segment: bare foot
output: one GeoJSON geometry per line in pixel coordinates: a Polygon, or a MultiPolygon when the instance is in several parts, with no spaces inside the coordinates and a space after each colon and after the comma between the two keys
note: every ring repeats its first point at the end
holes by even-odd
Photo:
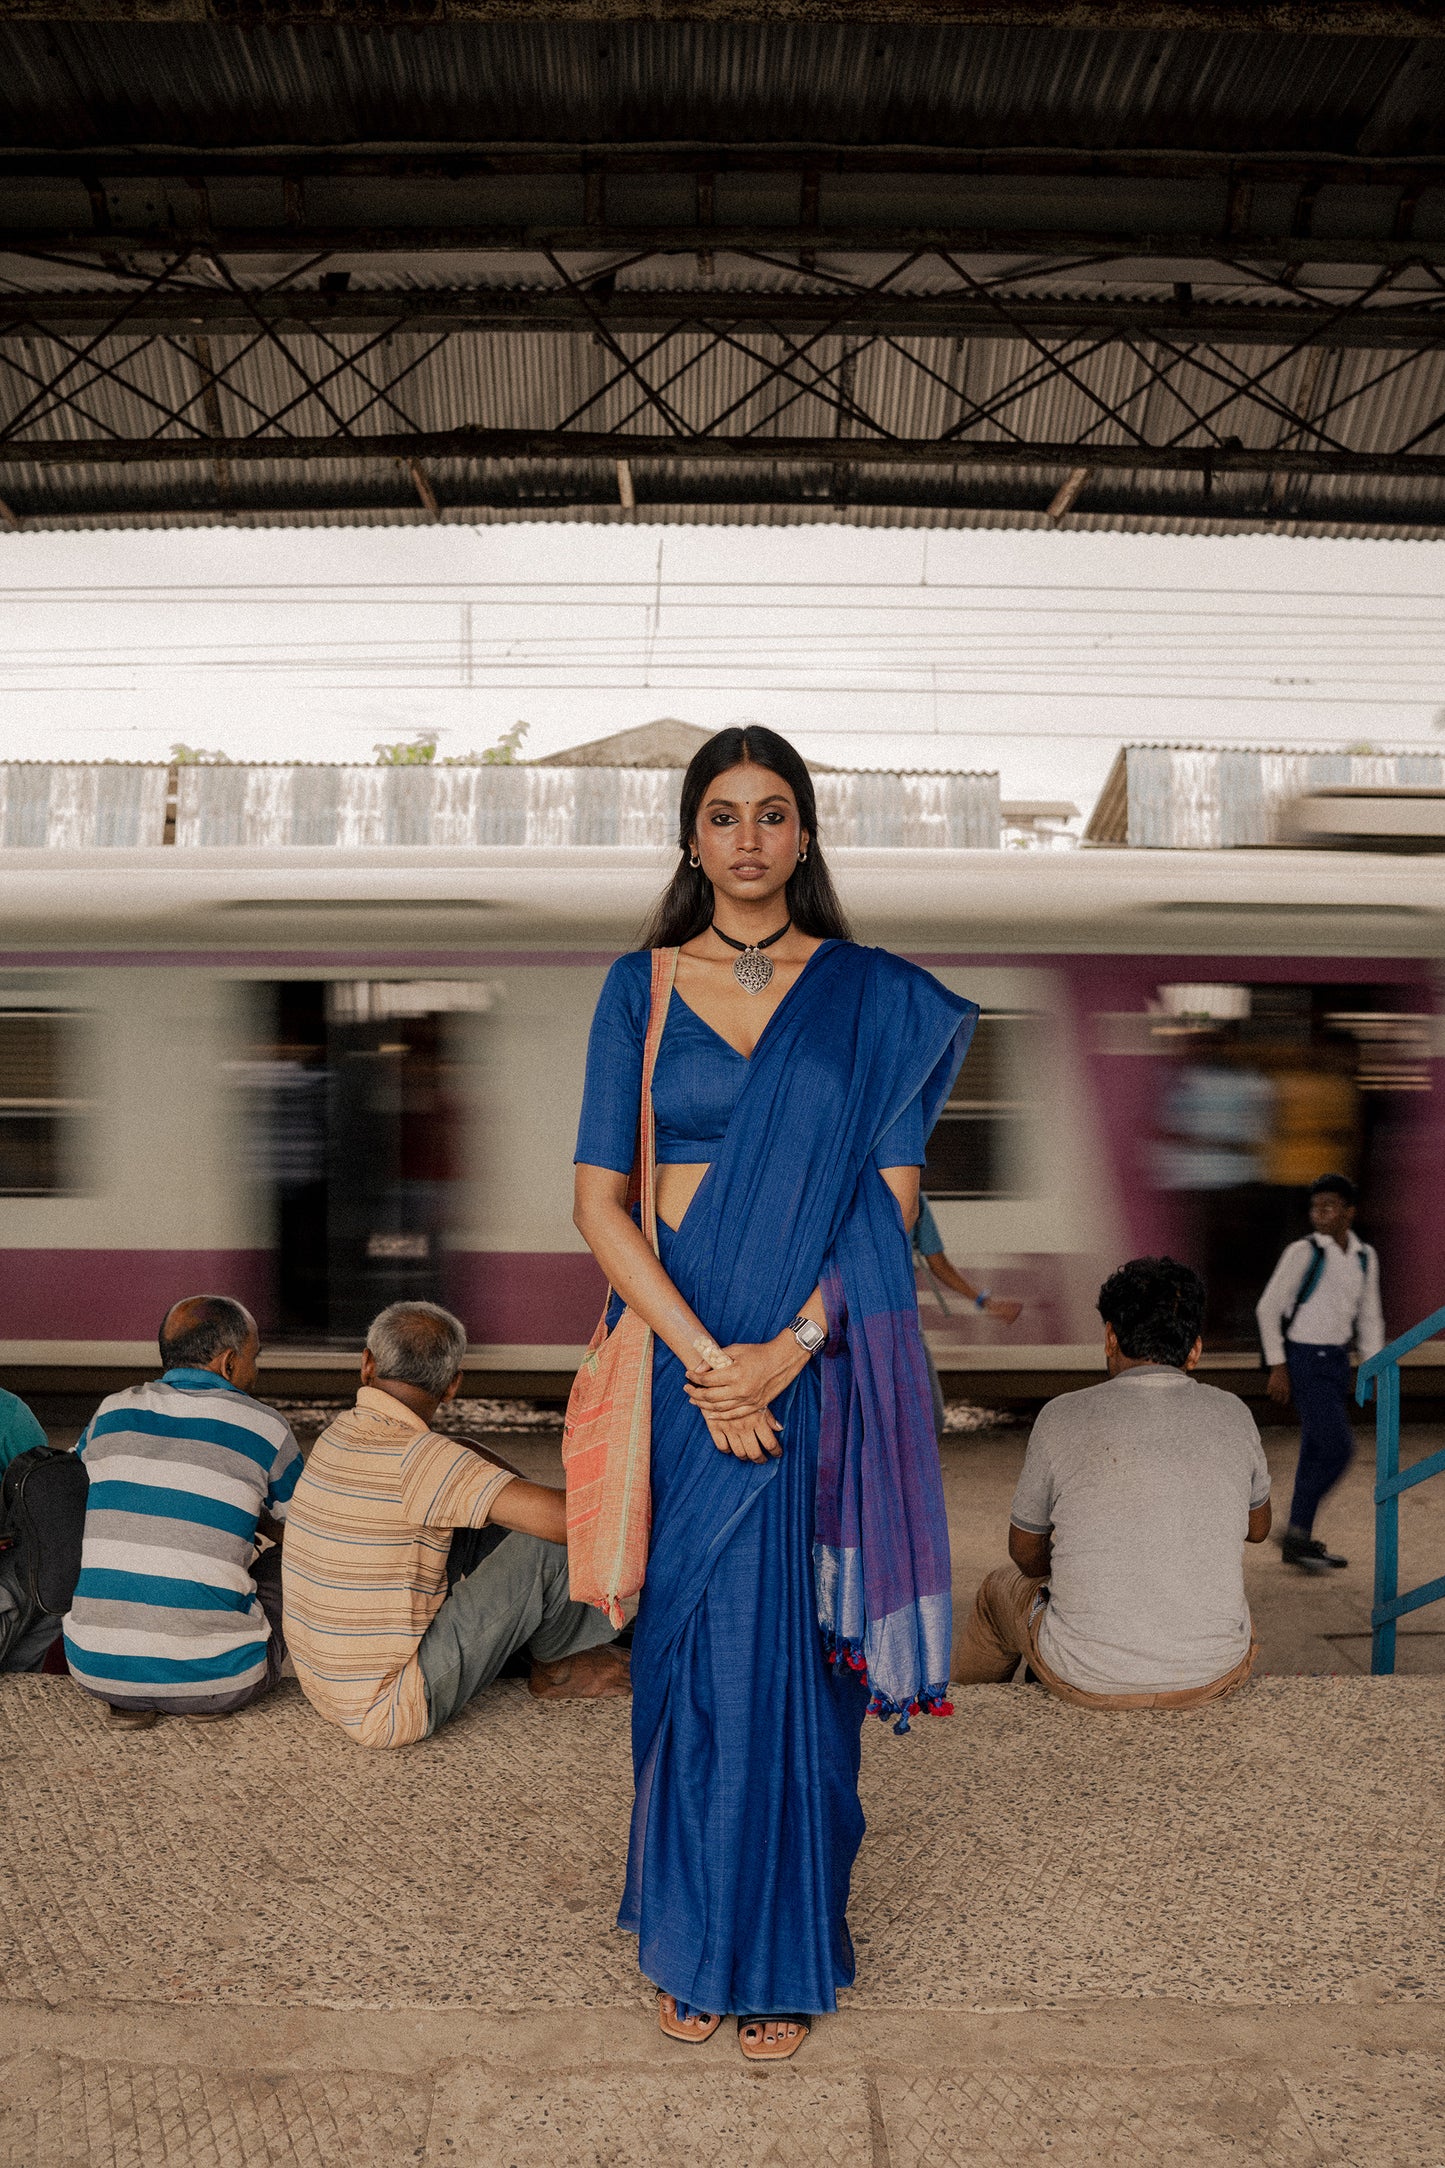
{"type": "Polygon", "coordinates": [[[796,2013],[771,2017],[758,2015],[738,2018],[738,2035],[741,2051],[745,2059],[756,2061],[784,2060],[794,2055],[809,2035],[811,2021],[805,2016],[796,2013]]]}
{"type": "Polygon", "coordinates": [[[698,2044],[712,2037],[720,2025],[720,2016],[696,2013],[684,2019],[678,2016],[675,1999],[671,1995],[659,1993],[659,2026],[664,2036],[681,2041],[698,2044]]]}
{"type": "Polygon", "coordinates": [[[546,1700],[612,1698],[631,1693],[628,1651],[602,1645],[552,1663],[533,1663],[528,1687],[533,1696],[546,1700]]]}

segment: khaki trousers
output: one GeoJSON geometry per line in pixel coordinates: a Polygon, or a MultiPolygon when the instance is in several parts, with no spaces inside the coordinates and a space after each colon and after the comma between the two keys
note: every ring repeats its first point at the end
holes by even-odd
{"type": "Polygon", "coordinates": [[[994,1569],[980,1586],[969,1618],[955,1648],[951,1679],[957,1684],[1000,1683],[1011,1679],[1023,1659],[1044,1686],[1061,1701],[1097,1709],[1190,1708],[1221,1697],[1248,1680],[1257,1655],[1258,1641],[1253,1635],[1246,1657],[1223,1677],[1194,1688],[1156,1692],[1099,1694],[1074,1687],[1056,1676],[1038,1651],[1037,1633],[1044,1609],[1039,1595],[1047,1590],[1047,1581],[1026,1577],[1015,1565],[994,1569]]]}

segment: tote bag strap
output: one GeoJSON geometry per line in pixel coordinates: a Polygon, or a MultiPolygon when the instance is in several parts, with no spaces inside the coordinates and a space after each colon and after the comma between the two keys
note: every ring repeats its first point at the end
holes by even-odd
{"type": "Polygon", "coordinates": [[[679,950],[675,947],[651,951],[651,992],[649,1022],[644,1043],[640,1098],[639,1144],[642,1229],[655,1252],[659,1250],[656,1213],[656,1128],[652,1094],[654,1072],[674,984],[679,950]]]}

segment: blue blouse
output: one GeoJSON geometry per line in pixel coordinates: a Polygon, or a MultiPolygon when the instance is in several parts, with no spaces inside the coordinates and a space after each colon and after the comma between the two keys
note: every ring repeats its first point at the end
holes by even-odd
{"type": "MultiPolygon", "coordinates": [[[[597,1005],[589,1037],[584,1095],[574,1162],[629,1173],[634,1165],[639,1121],[643,1049],[649,1014],[651,966],[648,951],[624,954],[610,968],[597,1005]]],[[[724,1135],[747,1072],[748,1062],[673,991],[652,1084],[658,1164],[709,1164],[724,1135]]],[[[878,1168],[923,1164],[925,1157],[921,1092],[881,1139],[873,1157],[878,1168]]]]}

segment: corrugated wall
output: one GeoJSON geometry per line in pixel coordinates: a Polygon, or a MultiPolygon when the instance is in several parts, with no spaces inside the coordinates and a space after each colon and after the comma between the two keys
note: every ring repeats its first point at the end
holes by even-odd
{"type": "Polygon", "coordinates": [[[81,848],[156,846],[164,840],[168,771],[164,765],[99,764],[0,762],[0,848],[44,847],[81,848]]]}
{"type": "MultiPolygon", "coordinates": [[[[175,840],[178,847],[303,845],[352,847],[369,845],[666,846],[676,842],[681,771],[517,766],[441,767],[206,766],[183,766],[178,775],[175,840]]],[[[999,785],[995,774],[900,774],[871,772],[817,777],[820,828],[830,846],[997,848],[1000,840],[999,785]]]]}
{"type": "Polygon", "coordinates": [[[1346,787],[1401,788],[1445,788],[1445,759],[1438,755],[1387,755],[1146,746],[1127,748],[1128,843],[1131,847],[1197,849],[1260,846],[1275,842],[1279,812],[1289,800],[1311,790],[1346,787]]]}

